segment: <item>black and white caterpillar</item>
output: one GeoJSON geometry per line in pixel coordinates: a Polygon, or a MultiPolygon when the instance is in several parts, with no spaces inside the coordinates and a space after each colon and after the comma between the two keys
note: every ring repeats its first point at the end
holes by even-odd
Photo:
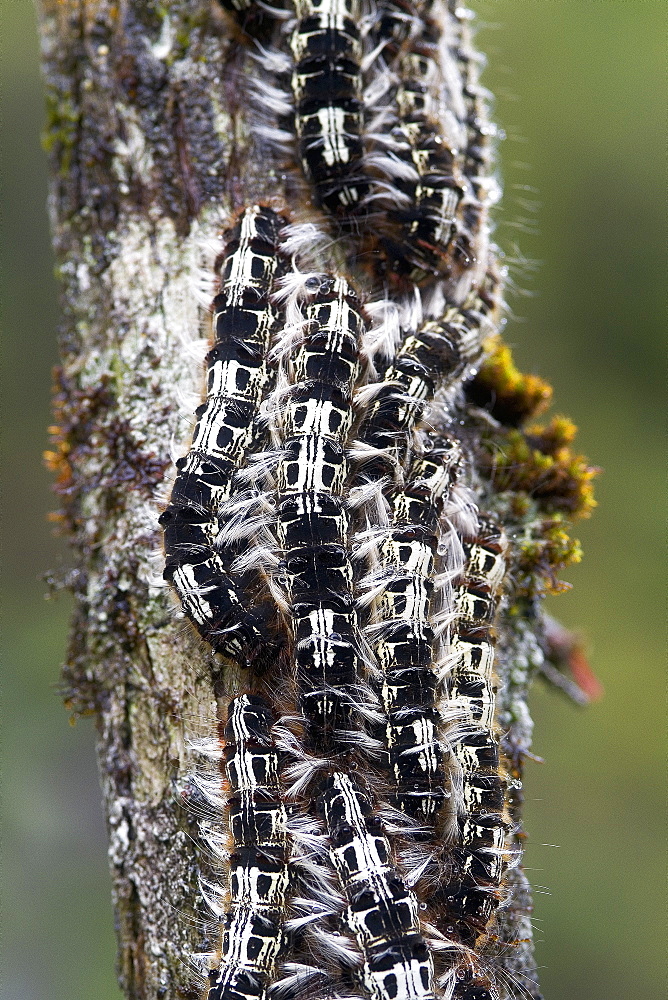
{"type": "Polygon", "coordinates": [[[449,8],[454,30],[449,38],[451,56],[460,69],[463,107],[457,116],[465,131],[466,139],[463,151],[463,172],[468,181],[473,197],[468,197],[462,207],[463,232],[460,238],[468,247],[469,254],[485,259],[489,225],[489,209],[499,197],[499,185],[493,171],[493,142],[500,132],[490,120],[489,107],[492,95],[479,83],[480,72],[484,65],[484,57],[474,49],[471,38],[473,13],[454,0],[449,0],[449,8]]]}
{"type": "Polygon", "coordinates": [[[264,1000],[275,974],[278,957],[284,942],[284,919],[290,885],[287,810],[281,797],[278,753],[272,737],[273,714],[266,702],[257,695],[241,695],[230,702],[224,734],[223,760],[230,792],[227,807],[232,844],[229,860],[229,902],[221,913],[223,927],[219,966],[211,970],[207,1000],[264,1000]]]}
{"type": "Polygon", "coordinates": [[[348,900],[346,921],[356,938],[364,956],[363,983],[372,1000],[435,1000],[432,958],[420,929],[418,900],[393,864],[390,846],[378,816],[374,814],[368,797],[358,783],[344,773],[335,773],[325,783],[317,799],[317,807],[323,818],[329,837],[331,857],[348,900]]]}
{"type": "Polygon", "coordinates": [[[307,748],[328,758],[354,742],[354,721],[365,700],[360,688],[360,654],[348,542],[348,519],[343,498],[348,464],[344,448],[353,418],[352,393],[361,371],[360,346],[367,324],[356,294],[345,279],[319,274],[292,277],[285,291],[298,301],[299,342],[286,368],[287,387],[278,403],[277,441],[281,452],[277,467],[276,531],[283,554],[294,643],[294,653],[299,707],[305,719],[307,748]]]}
{"type": "Polygon", "coordinates": [[[407,12],[405,5],[386,3],[378,32],[383,58],[390,62],[387,72],[389,81],[387,122],[374,132],[374,147],[366,158],[368,169],[376,178],[367,201],[375,213],[373,217],[379,232],[379,245],[387,276],[411,283],[421,283],[434,277],[453,277],[471,265],[472,259],[462,239],[457,213],[467,189],[456,137],[448,133],[444,123],[444,80],[440,49],[441,25],[423,11],[419,14],[407,12]]]}
{"type": "Polygon", "coordinates": [[[434,637],[431,625],[434,555],[439,542],[441,512],[457,476],[461,453],[454,441],[432,454],[417,457],[404,473],[406,443],[437,390],[452,385],[481,354],[481,329],[494,301],[472,294],[462,310],[449,308],[441,321],[426,321],[416,335],[407,335],[395,358],[377,384],[362,388],[357,395],[371,397],[352,453],[360,459],[355,482],[390,482],[385,523],[368,524],[358,535],[357,559],[373,557],[366,577],[360,583],[362,605],[373,604],[372,619],[363,631],[382,671],[382,703],[386,716],[386,758],[393,779],[395,802],[402,811],[425,824],[425,835],[433,834],[436,813],[444,801],[442,754],[438,734],[434,637]]]}
{"type": "Polygon", "coordinates": [[[495,721],[496,680],[494,670],[494,642],[492,632],[506,568],[508,543],[503,531],[489,517],[480,517],[476,534],[463,541],[465,564],[460,580],[455,581],[453,619],[446,641],[445,657],[441,665],[448,708],[457,718],[458,737],[453,740],[451,755],[451,779],[456,815],[456,829],[446,864],[447,874],[435,892],[434,903],[454,935],[463,945],[474,948],[483,936],[502,898],[502,880],[511,858],[505,848],[508,819],[504,804],[505,782],[495,721]]]}
{"type": "Polygon", "coordinates": [[[243,664],[269,652],[263,616],[250,608],[244,581],[229,572],[234,553],[222,551],[217,539],[224,522],[224,508],[233,493],[235,477],[249,452],[257,446],[257,414],[271,377],[266,357],[281,312],[269,297],[275,281],[284,271],[279,235],[287,220],[268,207],[247,208],[230,234],[220,264],[221,288],[213,303],[214,345],[207,357],[207,398],[196,412],[197,421],[189,454],[177,462],[177,474],[168,506],[159,519],[164,531],[165,561],[164,578],[174,587],[186,615],[215,650],[243,664]]]}
{"type": "Polygon", "coordinates": [[[365,196],[368,186],[361,169],[363,150],[362,130],[363,118],[361,62],[362,58],[362,41],[360,32],[361,0],[294,0],[298,20],[289,41],[294,63],[291,79],[294,108],[294,122],[300,159],[306,178],[313,184],[313,201],[336,217],[343,218],[352,214],[365,196]]]}
{"type": "Polygon", "coordinates": [[[373,599],[372,618],[364,630],[382,673],[381,701],[385,716],[386,763],[391,783],[390,803],[420,824],[411,834],[412,839],[426,840],[434,837],[437,816],[445,800],[445,779],[436,692],[437,676],[434,666],[434,636],[431,622],[435,555],[441,535],[440,514],[457,479],[461,454],[455,441],[413,461],[402,488],[391,489],[388,498],[388,525],[370,529],[357,555],[363,555],[368,548],[373,556],[370,571],[361,583],[373,599]]]}

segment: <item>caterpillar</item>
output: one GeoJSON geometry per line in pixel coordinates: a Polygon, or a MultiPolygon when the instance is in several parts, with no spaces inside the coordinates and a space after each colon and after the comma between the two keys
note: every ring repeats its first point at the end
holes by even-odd
{"type": "Polygon", "coordinates": [[[360,388],[355,398],[362,415],[355,446],[352,453],[367,478],[380,478],[386,473],[394,474],[398,463],[397,449],[401,438],[405,441],[420,419],[438,389],[442,392],[452,387],[482,356],[482,332],[497,307],[495,278],[491,273],[481,288],[471,291],[461,306],[448,304],[440,320],[429,319],[423,322],[417,331],[406,335],[390,364],[376,382],[360,388]]]}
{"type": "MultiPolygon", "coordinates": [[[[439,526],[439,514],[450,509],[449,493],[457,482],[462,455],[457,442],[440,440],[441,447],[413,461],[406,476],[403,472],[407,440],[436,392],[452,386],[481,354],[481,329],[496,310],[496,276],[490,271],[482,288],[469,294],[461,310],[450,306],[441,321],[426,320],[416,335],[408,335],[378,385],[358,392],[370,401],[362,419],[355,454],[361,458],[356,477],[395,483],[389,494],[388,526],[367,530],[372,542],[382,538],[379,567],[360,583],[373,593],[377,615],[363,631],[382,669],[382,705],[386,715],[385,744],[392,785],[391,802],[420,826],[404,833],[409,853],[432,873],[441,852],[434,845],[440,810],[446,798],[442,720],[456,714],[451,703],[439,704],[434,626],[441,623],[431,604],[435,548],[446,543],[441,531],[458,534],[452,525],[439,526]],[[409,846],[422,841],[429,853],[420,856],[409,846]]],[[[456,972],[457,996],[470,1000],[478,996],[496,996],[494,988],[471,959],[465,968],[460,962],[456,972]]],[[[458,944],[445,926],[440,941],[452,964],[452,948],[458,944]]],[[[456,537],[444,547],[452,553],[456,537]]],[[[357,555],[365,555],[362,544],[357,555]]]]}
{"type": "Polygon", "coordinates": [[[386,718],[385,728],[386,762],[392,781],[391,804],[420,824],[421,829],[410,832],[412,840],[433,838],[436,817],[445,800],[445,778],[439,732],[440,715],[436,705],[437,678],[432,666],[434,636],[430,621],[433,584],[434,558],[439,539],[439,512],[455,481],[461,457],[459,446],[454,442],[413,461],[403,489],[396,489],[389,495],[389,525],[368,531],[375,558],[371,571],[361,582],[374,597],[372,623],[365,629],[382,672],[382,705],[386,718]]]}
{"type": "Polygon", "coordinates": [[[321,822],[305,808],[294,807],[291,811],[289,828],[292,844],[290,867],[293,876],[294,892],[285,926],[291,943],[273,984],[272,993],[290,1000],[300,1000],[307,995],[310,1000],[360,1000],[365,995],[360,985],[363,957],[355,939],[344,921],[347,903],[331,861],[328,837],[321,822]]]}
{"type": "Polygon", "coordinates": [[[259,696],[244,694],[230,701],[224,735],[224,756],[226,773],[231,792],[227,807],[233,848],[230,858],[230,898],[224,921],[220,963],[209,972],[210,985],[206,1000],[263,1000],[274,977],[277,961],[284,939],[284,916],[290,881],[288,861],[289,853],[286,806],[282,800],[279,783],[279,758],[271,733],[273,714],[267,703],[259,696]]]}
{"type": "Polygon", "coordinates": [[[473,196],[467,199],[463,207],[463,232],[460,236],[460,241],[467,244],[469,254],[482,255],[481,248],[473,250],[476,241],[485,241],[487,237],[489,207],[498,198],[499,186],[492,174],[492,139],[497,133],[497,129],[489,120],[489,102],[492,95],[479,84],[480,67],[484,67],[484,59],[473,47],[471,40],[471,29],[472,13],[453,0],[449,0],[449,9],[455,28],[452,44],[452,54],[460,69],[462,89],[463,107],[461,122],[465,128],[466,140],[463,152],[463,172],[469,182],[473,196]]]}
{"type": "Polygon", "coordinates": [[[370,801],[359,785],[345,773],[335,773],[324,783],[317,800],[317,810],[323,817],[330,841],[330,854],[348,899],[347,923],[355,935],[364,956],[363,983],[373,1000],[435,1000],[433,981],[433,962],[420,928],[417,899],[391,862],[390,846],[378,816],[373,814],[370,801]]]}
{"type": "Polygon", "coordinates": [[[279,439],[283,450],[277,468],[277,535],[283,551],[293,626],[300,707],[306,720],[306,741],[310,749],[326,756],[341,750],[341,734],[350,730],[355,703],[360,700],[357,625],[352,587],[352,573],[347,545],[348,522],[343,500],[346,466],[344,444],[353,419],[351,396],[360,371],[360,340],[367,326],[357,296],[345,279],[314,274],[305,277],[295,276],[293,295],[303,299],[303,336],[291,362],[291,378],[280,420],[279,439]]]}
{"type": "Polygon", "coordinates": [[[386,18],[408,38],[403,44],[388,46],[398,51],[390,64],[397,81],[391,92],[393,109],[390,127],[374,135],[376,148],[366,158],[367,166],[378,177],[366,202],[378,210],[379,246],[388,277],[399,281],[420,284],[434,277],[452,277],[471,265],[472,261],[458,237],[457,209],[468,187],[461,170],[459,151],[442,124],[443,75],[439,57],[440,27],[431,17],[414,15],[412,22],[392,12],[386,18]]]}
{"type": "Polygon", "coordinates": [[[216,542],[224,520],[224,508],[231,495],[235,476],[257,435],[256,414],[271,377],[266,359],[271,337],[280,313],[269,297],[274,282],[284,269],[279,234],[287,221],[270,208],[255,206],[246,209],[230,234],[221,261],[221,289],[213,303],[214,345],[207,357],[207,399],[196,412],[197,422],[188,456],[177,461],[177,474],[168,506],[159,518],[164,534],[165,560],[164,578],[173,586],[190,621],[215,650],[241,663],[268,658],[272,650],[261,614],[249,609],[243,583],[231,575],[225,555],[216,542]]]}
{"type": "Polygon", "coordinates": [[[312,182],[314,202],[342,221],[351,215],[364,199],[368,186],[361,169],[363,152],[362,133],[363,113],[361,87],[362,42],[359,28],[361,11],[360,0],[294,0],[298,21],[289,41],[294,62],[291,83],[294,105],[294,124],[298,142],[299,157],[306,177],[312,182]]]}
{"type": "Polygon", "coordinates": [[[488,517],[481,517],[476,535],[464,541],[465,566],[454,592],[454,619],[442,672],[445,677],[449,707],[458,713],[457,727],[464,727],[464,734],[454,740],[451,753],[453,787],[458,799],[458,830],[449,858],[450,870],[435,893],[435,905],[442,904],[457,937],[466,946],[475,947],[484,933],[501,899],[500,886],[509,859],[504,847],[508,823],[504,802],[505,781],[502,773],[499,741],[494,728],[495,693],[493,624],[506,569],[508,542],[502,530],[488,517]]]}

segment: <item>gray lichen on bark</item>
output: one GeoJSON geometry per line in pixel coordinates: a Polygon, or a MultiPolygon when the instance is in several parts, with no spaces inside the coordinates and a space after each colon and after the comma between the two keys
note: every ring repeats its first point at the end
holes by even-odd
{"type": "MultiPolygon", "coordinates": [[[[126,996],[140,1000],[196,996],[200,991],[184,958],[207,947],[200,925],[192,919],[199,895],[195,824],[181,804],[181,791],[194,763],[185,734],[200,731],[216,716],[217,699],[238,688],[238,672],[215,657],[176,614],[166,589],[155,585],[160,539],[156,517],[174,442],[186,440],[190,425],[177,400],[197,385],[198,374],[183,346],[200,335],[205,312],[193,294],[202,260],[200,246],[238,206],[278,196],[293,204],[298,187],[258,150],[248,128],[246,78],[254,67],[223,16],[208,0],[119,0],[40,0],[40,19],[47,102],[46,144],[51,162],[50,212],[62,292],[61,368],[57,378],[56,410],[60,426],[59,488],[63,498],[63,525],[72,542],[76,566],[72,579],[77,603],[65,676],[71,710],[96,712],[100,772],[110,839],[109,853],[119,944],[119,978],[126,996]]],[[[525,695],[537,645],[530,628],[513,628],[502,629],[501,660],[514,680],[503,708],[514,745],[526,749],[531,735],[525,695]]],[[[522,875],[515,873],[522,904],[504,914],[502,940],[516,942],[507,970],[533,968],[526,888],[522,875]]]]}

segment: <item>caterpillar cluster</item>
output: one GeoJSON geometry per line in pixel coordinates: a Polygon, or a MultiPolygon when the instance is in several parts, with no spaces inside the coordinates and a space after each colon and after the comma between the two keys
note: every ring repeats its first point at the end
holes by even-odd
{"type": "Polygon", "coordinates": [[[211,959],[206,1000],[318,998],[392,1000],[495,1000],[503,995],[488,959],[497,908],[505,904],[510,827],[495,705],[494,622],[504,590],[508,540],[491,518],[478,510],[469,445],[457,432],[456,407],[484,355],[483,341],[499,324],[502,279],[489,246],[490,162],[485,102],[462,8],[426,0],[295,0],[292,12],[240,0],[220,1],[250,37],[262,37],[253,54],[271,74],[254,84],[256,140],[269,144],[276,161],[300,171],[313,208],[307,223],[276,203],[246,206],[226,232],[218,261],[205,399],[162,516],[166,578],[196,631],[222,659],[246,670],[246,692],[231,700],[213,754],[216,815],[202,830],[221,869],[220,884],[205,893],[221,925],[219,945],[211,959]]]}

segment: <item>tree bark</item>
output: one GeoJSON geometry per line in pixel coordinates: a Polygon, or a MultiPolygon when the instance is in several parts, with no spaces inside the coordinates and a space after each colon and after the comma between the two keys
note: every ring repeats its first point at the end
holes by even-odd
{"type": "MultiPolygon", "coordinates": [[[[183,346],[203,332],[204,310],[195,297],[202,245],[238,207],[277,197],[294,205],[294,181],[260,156],[248,126],[247,77],[257,70],[226,17],[207,0],[40,0],[43,66],[48,98],[46,141],[51,167],[50,213],[62,291],[61,367],[57,376],[56,413],[59,428],[53,460],[63,501],[62,524],[72,543],[77,566],[71,578],[77,601],[65,677],[71,710],[97,714],[99,763],[110,841],[110,859],[119,948],[118,969],[121,987],[132,1000],[199,996],[186,957],[208,948],[200,924],[196,826],[181,802],[194,761],[185,736],[205,729],[216,716],[217,702],[238,690],[238,671],[228,663],[215,693],[210,679],[222,664],[176,613],[160,578],[159,499],[168,473],[173,442],[186,440],[192,420],[179,406],[179,393],[191,393],[199,375],[183,346]]],[[[510,742],[522,750],[529,746],[531,724],[526,705],[527,682],[541,655],[537,639],[527,621],[501,630],[501,661],[514,683],[507,685],[504,705],[510,742]]],[[[512,873],[516,902],[503,913],[501,937],[515,943],[497,963],[530,975],[533,963],[527,886],[520,871],[512,873]]]]}

